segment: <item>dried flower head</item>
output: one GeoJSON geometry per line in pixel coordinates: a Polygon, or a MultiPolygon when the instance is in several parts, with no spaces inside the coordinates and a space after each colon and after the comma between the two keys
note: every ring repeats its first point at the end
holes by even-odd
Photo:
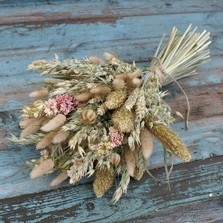
{"type": "Polygon", "coordinates": [[[66,120],[66,116],[61,114],[59,114],[57,115],[44,125],[41,128],[42,131],[45,132],[49,132],[56,129],[64,124],[66,120]]]}
{"type": "Polygon", "coordinates": [[[68,131],[60,130],[59,132],[55,134],[52,140],[52,143],[55,144],[63,142],[69,137],[70,133],[70,131],[68,131]]]}
{"type": "Polygon", "coordinates": [[[116,167],[117,166],[118,166],[121,160],[121,159],[120,155],[116,153],[112,153],[110,157],[110,162],[112,165],[116,167]]]}
{"type": "Polygon", "coordinates": [[[57,95],[55,98],[57,105],[59,113],[66,115],[75,109],[79,104],[79,102],[70,95],[68,94],[63,94],[61,95],[57,95]]]}
{"type": "Polygon", "coordinates": [[[177,156],[184,161],[188,162],[189,161],[191,160],[191,156],[187,148],[182,141],[178,135],[171,129],[167,126],[161,123],[155,123],[153,118],[151,117],[149,117],[146,122],[146,126],[151,132],[154,136],[162,142],[166,149],[170,150],[173,154],[177,156]],[[152,123],[152,128],[151,125],[151,121],[152,123]]]}
{"type": "Polygon", "coordinates": [[[94,124],[96,120],[97,116],[94,110],[90,109],[87,109],[83,111],[81,115],[82,119],[85,124],[94,124]]]}
{"type": "Polygon", "coordinates": [[[142,152],[143,155],[145,159],[148,159],[151,155],[153,151],[153,138],[151,134],[148,129],[144,128],[143,128],[140,133],[141,148],[142,152]]]}
{"type": "Polygon", "coordinates": [[[95,180],[93,184],[93,186],[95,194],[98,198],[101,197],[109,190],[113,183],[115,178],[115,175],[113,171],[103,168],[99,168],[101,169],[96,169],[95,174],[95,180]]]}
{"type": "Polygon", "coordinates": [[[49,100],[44,102],[44,113],[47,115],[45,116],[51,117],[57,115],[59,112],[56,100],[53,98],[54,99],[49,99],[49,100]]]}
{"type": "Polygon", "coordinates": [[[62,172],[62,173],[58,175],[58,176],[51,181],[50,186],[55,187],[59,185],[68,178],[68,176],[67,172],[62,172]]]}
{"type": "Polygon", "coordinates": [[[110,140],[112,144],[113,147],[117,147],[121,146],[123,141],[124,135],[123,133],[118,131],[118,130],[113,127],[110,127],[109,130],[109,134],[110,140]]]}
{"type": "Polygon", "coordinates": [[[114,109],[118,108],[122,105],[123,105],[127,97],[127,90],[125,89],[120,89],[122,90],[118,90],[110,93],[107,97],[105,102],[105,106],[109,109],[114,109]]]}
{"type": "Polygon", "coordinates": [[[33,104],[25,106],[22,110],[23,113],[23,117],[27,117],[30,118],[34,117],[35,118],[42,117],[44,108],[44,102],[42,100],[38,100],[33,103],[33,104]]]}
{"type": "Polygon", "coordinates": [[[112,115],[112,120],[113,126],[119,130],[120,132],[125,133],[131,132],[134,128],[134,116],[132,112],[125,109],[124,105],[123,107],[120,108],[114,111],[112,115]]]}
{"type": "Polygon", "coordinates": [[[126,150],[125,148],[125,158],[127,170],[129,174],[129,175],[133,177],[134,175],[134,173],[136,165],[136,159],[133,151],[127,148],[126,150]]]}
{"type": "Polygon", "coordinates": [[[54,167],[54,163],[52,159],[48,159],[41,161],[38,166],[34,167],[35,168],[31,171],[30,176],[32,179],[35,178],[42,176],[52,171],[54,167]]]}
{"type": "Polygon", "coordinates": [[[82,102],[86,102],[92,98],[93,96],[93,94],[92,93],[87,91],[88,92],[83,92],[79,94],[74,96],[74,98],[78,101],[82,102]]]}
{"type": "Polygon", "coordinates": [[[41,98],[46,97],[49,93],[47,89],[42,89],[40,90],[34,91],[29,94],[30,97],[37,98],[41,98]]]}
{"type": "Polygon", "coordinates": [[[104,61],[97,56],[90,56],[88,59],[90,63],[96,64],[99,65],[103,65],[106,63],[104,61]]]}

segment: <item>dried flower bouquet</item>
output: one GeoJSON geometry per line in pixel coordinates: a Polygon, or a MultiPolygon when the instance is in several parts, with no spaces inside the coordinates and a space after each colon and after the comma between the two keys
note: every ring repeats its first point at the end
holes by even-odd
{"type": "Polygon", "coordinates": [[[101,197],[112,186],[116,175],[120,175],[121,179],[113,197],[113,202],[118,202],[123,192],[126,192],[131,177],[139,181],[147,169],[147,161],[153,150],[153,137],[157,138],[163,145],[166,150],[185,161],[190,161],[191,157],[187,148],[179,137],[169,126],[174,120],[171,114],[171,109],[163,99],[167,92],[162,92],[162,86],[183,77],[195,74],[197,66],[210,57],[207,48],[210,43],[210,35],[205,31],[201,33],[195,33],[196,29],[192,29],[190,24],[182,36],[174,27],[166,46],[162,47],[162,40],[152,60],[150,67],[139,68],[134,64],[125,63],[112,54],[104,53],[105,61],[96,56],[94,56],[81,60],[75,59],[59,61],[57,55],[53,61],[43,60],[35,61],[27,68],[49,76],[45,81],[43,89],[33,92],[29,96],[37,99],[34,103],[25,106],[22,111],[22,119],[19,124],[22,130],[20,138],[12,137],[13,141],[22,144],[35,144],[41,155],[34,163],[34,167],[30,174],[32,179],[54,171],[62,172],[51,182],[51,186],[56,186],[69,177],[71,184],[75,184],[83,177],[94,176],[93,188],[97,197],[101,197]]]}

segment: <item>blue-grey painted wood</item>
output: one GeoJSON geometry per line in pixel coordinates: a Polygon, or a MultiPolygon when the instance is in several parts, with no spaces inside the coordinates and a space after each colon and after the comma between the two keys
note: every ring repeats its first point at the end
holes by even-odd
{"type": "MultiPolygon", "coordinates": [[[[34,193],[39,191],[50,190],[49,183],[55,175],[51,175],[31,180],[29,177],[30,168],[26,164],[26,160],[30,160],[39,156],[39,151],[36,151],[35,146],[26,146],[16,145],[5,140],[0,140],[0,149],[0,155],[2,162],[0,162],[0,198],[12,197],[24,194],[34,193]]],[[[205,159],[210,157],[223,155],[223,136],[222,138],[223,128],[222,124],[223,120],[223,116],[195,121],[190,122],[190,130],[185,132],[183,123],[178,123],[173,126],[175,131],[178,132],[188,146],[194,160],[205,159]]],[[[12,115],[7,116],[0,119],[3,124],[3,127],[0,126],[0,138],[2,138],[10,133],[18,135],[19,131],[18,127],[16,127],[16,119],[18,118],[18,114],[12,113],[12,115]]],[[[150,160],[149,168],[152,169],[164,166],[163,165],[163,151],[160,143],[156,142],[154,152],[150,160]]],[[[178,164],[182,162],[180,159],[175,158],[173,163],[178,164]]],[[[67,182],[61,186],[68,185],[68,182],[67,182]]],[[[174,169],[174,172],[179,170],[174,169]]]]}
{"type": "MultiPolygon", "coordinates": [[[[0,204],[3,208],[0,212],[3,222],[91,222],[95,221],[102,222],[121,221],[146,215],[156,209],[162,209],[171,206],[175,207],[195,200],[208,200],[211,192],[216,199],[222,196],[222,170],[223,149],[222,127],[223,115],[223,67],[222,58],[223,42],[222,38],[223,28],[223,13],[221,1],[196,0],[176,1],[172,0],[130,1],[87,1],[56,1],[32,0],[20,1],[14,0],[8,1],[2,0],[0,6],[0,109],[0,204]],[[181,80],[181,84],[187,93],[191,103],[190,131],[184,131],[182,119],[174,127],[190,148],[193,158],[193,162],[186,164],[180,164],[180,160],[175,159],[175,166],[171,180],[173,184],[173,189],[170,193],[166,184],[160,184],[150,179],[145,178],[142,182],[136,183],[132,180],[128,195],[116,205],[109,204],[110,192],[102,199],[95,199],[90,185],[91,179],[87,183],[83,180],[79,186],[72,187],[66,182],[58,189],[50,189],[48,185],[53,176],[48,176],[30,181],[28,174],[30,170],[24,162],[38,156],[38,151],[33,147],[15,145],[6,139],[10,133],[18,135],[19,130],[17,126],[19,114],[17,110],[26,104],[29,100],[26,94],[37,87],[43,78],[36,74],[26,71],[26,66],[34,60],[45,58],[51,59],[56,52],[62,59],[74,57],[80,58],[96,54],[100,56],[106,51],[117,53],[123,60],[130,61],[135,60],[140,66],[146,64],[149,55],[153,54],[163,32],[169,33],[174,25],[183,30],[192,22],[200,30],[206,29],[212,33],[212,41],[211,50],[212,58],[210,62],[200,67],[198,76],[181,80]],[[202,160],[210,157],[215,157],[210,160],[202,160]]],[[[185,109],[185,100],[182,94],[176,86],[172,85],[167,87],[171,94],[166,99],[174,109],[179,110],[183,113],[185,109]]],[[[156,142],[154,153],[151,158],[150,168],[154,169],[162,166],[161,146],[156,142]]],[[[165,173],[163,169],[152,171],[160,181],[165,181],[165,173]]],[[[202,222],[208,222],[211,216],[201,211],[203,218],[197,218],[202,222]]],[[[218,208],[213,215],[214,220],[223,218],[218,208]]],[[[161,218],[156,217],[153,222],[158,222],[161,218]]],[[[196,214],[200,213],[197,208],[196,214]]]]}
{"type": "MultiPolygon", "coordinates": [[[[98,199],[94,197],[91,184],[87,184],[74,187],[66,187],[61,190],[53,190],[46,193],[38,193],[31,195],[26,195],[18,197],[5,199],[0,200],[0,205],[5,208],[0,210],[0,216],[4,222],[27,222],[31,223],[38,222],[61,222],[65,223],[76,222],[95,222],[99,223],[110,222],[121,222],[125,220],[147,215],[150,213],[186,203],[202,200],[218,197],[223,195],[223,172],[220,171],[223,167],[222,157],[217,157],[210,159],[197,161],[177,166],[177,170],[171,175],[171,190],[170,192],[166,183],[166,178],[163,169],[152,170],[152,174],[160,181],[156,181],[146,176],[139,182],[133,182],[129,188],[128,192],[118,203],[114,205],[109,202],[111,198],[112,192],[110,191],[102,198],[98,199]]],[[[215,212],[212,217],[216,217],[215,212]]],[[[207,223],[209,221],[203,221],[203,223],[207,223]]]]}
{"type": "Polygon", "coordinates": [[[144,217],[140,217],[140,218],[127,221],[123,221],[123,223],[145,223],[149,222],[160,223],[211,223],[219,223],[223,222],[223,217],[222,213],[223,209],[223,202],[222,197],[215,198],[211,198],[211,192],[210,194],[210,198],[205,201],[201,201],[189,203],[182,205],[177,206],[179,207],[165,209],[160,211],[161,210],[159,210],[144,217]]]}
{"type": "MultiPolygon", "coordinates": [[[[51,59],[56,52],[62,59],[67,58],[76,57],[80,58],[96,54],[102,55],[104,51],[116,52],[124,60],[131,61],[136,60],[136,62],[147,61],[149,55],[153,55],[163,32],[166,31],[169,33],[173,25],[173,21],[180,21],[181,14],[174,14],[170,15],[134,16],[120,19],[115,24],[105,23],[81,24],[46,24],[42,27],[26,25],[20,26],[9,25],[0,27],[1,32],[0,41],[5,43],[0,45],[0,62],[1,66],[0,75],[1,79],[0,86],[0,92],[3,96],[0,102],[0,110],[17,109],[21,108],[27,101],[24,93],[28,92],[33,88],[33,84],[43,80],[38,74],[32,74],[26,70],[27,65],[34,60],[45,58],[51,59]],[[162,22],[170,19],[171,21],[167,23],[162,22]],[[141,24],[139,27],[134,24],[141,24]],[[16,76],[20,78],[12,78],[16,76]]],[[[221,76],[222,65],[220,56],[222,48],[222,40],[219,35],[222,31],[221,16],[223,15],[219,12],[211,16],[207,13],[195,13],[192,18],[189,13],[182,23],[176,23],[182,31],[190,22],[194,22],[194,24],[200,26],[200,29],[206,28],[214,33],[212,52],[212,61],[199,69],[202,76],[188,81],[189,85],[216,83],[222,83],[222,74],[221,76]],[[202,25],[205,18],[208,25],[202,25]],[[213,75],[209,75],[211,69],[213,75]],[[220,19],[219,26],[216,24],[220,19]]]]}

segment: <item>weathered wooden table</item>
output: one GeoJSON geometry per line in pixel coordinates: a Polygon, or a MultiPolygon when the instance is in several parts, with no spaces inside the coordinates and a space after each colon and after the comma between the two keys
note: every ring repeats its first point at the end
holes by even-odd
{"type": "MultiPolygon", "coordinates": [[[[223,0],[188,0],[180,1],[168,0],[132,1],[122,0],[71,1],[29,0],[23,1],[11,0],[0,0],[0,155],[0,218],[1,222],[122,222],[213,222],[223,222],[223,53],[223,0]],[[19,111],[29,100],[27,96],[28,92],[32,91],[43,78],[26,70],[27,65],[34,60],[43,58],[52,59],[56,52],[60,58],[84,57],[97,54],[101,56],[104,51],[114,52],[126,61],[135,61],[139,66],[147,63],[148,56],[153,54],[161,37],[164,32],[170,33],[172,27],[177,26],[182,32],[191,22],[201,30],[206,29],[211,32],[212,39],[211,52],[211,61],[200,67],[198,76],[181,80],[180,83],[188,95],[191,105],[190,130],[185,132],[183,122],[178,120],[174,127],[180,134],[189,147],[193,157],[193,161],[185,164],[176,159],[174,169],[170,179],[171,185],[171,191],[169,191],[162,162],[162,154],[161,147],[158,142],[150,164],[151,172],[158,180],[145,176],[139,183],[132,180],[127,194],[115,205],[110,203],[112,191],[108,192],[104,198],[96,199],[92,191],[91,182],[81,182],[76,186],[72,186],[65,182],[60,188],[52,189],[48,185],[53,176],[47,176],[33,180],[29,179],[30,169],[25,165],[25,161],[37,157],[38,151],[33,147],[15,145],[7,140],[11,133],[19,135],[18,125],[19,111]]],[[[186,106],[184,97],[176,85],[172,84],[167,87],[170,93],[167,100],[173,108],[184,113],[186,106]]]]}

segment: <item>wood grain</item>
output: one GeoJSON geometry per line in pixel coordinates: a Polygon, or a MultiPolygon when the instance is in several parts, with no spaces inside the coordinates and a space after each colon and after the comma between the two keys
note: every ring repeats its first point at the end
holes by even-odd
{"type": "MultiPolygon", "coordinates": [[[[55,175],[55,174],[31,180],[29,177],[30,168],[26,165],[26,161],[39,157],[39,151],[35,150],[35,146],[27,146],[17,145],[9,141],[4,137],[10,137],[10,134],[18,135],[20,131],[18,127],[17,121],[20,114],[13,112],[9,113],[3,111],[0,115],[0,126],[0,155],[2,162],[0,162],[0,167],[1,171],[0,178],[0,198],[3,198],[17,196],[23,194],[38,192],[39,191],[50,190],[49,184],[55,175]]],[[[222,124],[223,120],[223,116],[193,121],[190,122],[190,130],[185,132],[183,123],[178,123],[173,126],[175,131],[178,133],[189,147],[193,160],[205,159],[210,157],[223,155],[223,136],[222,138],[223,128],[222,124]]],[[[154,151],[150,160],[149,168],[151,169],[158,168],[163,166],[163,153],[161,143],[156,142],[154,151]]],[[[183,162],[179,159],[175,158],[173,163],[177,164],[183,162]]],[[[61,186],[68,185],[68,182],[67,182],[61,186]]]]}
{"type": "Polygon", "coordinates": [[[166,210],[157,210],[153,213],[143,218],[130,220],[124,222],[133,223],[144,223],[148,222],[161,223],[189,223],[187,222],[196,223],[196,222],[203,223],[219,223],[223,222],[223,217],[222,213],[223,209],[223,197],[221,196],[218,198],[211,198],[211,193],[209,194],[210,198],[205,201],[194,202],[187,204],[183,205],[179,205],[178,207],[173,208],[169,208],[166,210]]]}
{"type": "MultiPolygon", "coordinates": [[[[84,1],[60,0],[53,1],[43,0],[9,1],[4,0],[0,2],[0,93],[0,205],[0,221],[7,222],[131,222],[223,222],[221,201],[223,194],[223,176],[221,171],[223,163],[223,74],[222,52],[223,48],[223,9],[221,1],[197,0],[176,1],[172,0],[131,1],[123,0],[112,1],[108,0],[84,1]],[[141,182],[132,181],[128,192],[118,204],[114,205],[109,203],[112,194],[111,190],[103,199],[96,199],[93,194],[91,185],[92,179],[81,181],[78,186],[68,186],[68,181],[55,190],[47,187],[53,175],[33,180],[29,179],[30,168],[25,164],[26,160],[38,157],[39,152],[32,146],[15,145],[6,138],[12,134],[19,135],[18,120],[20,115],[19,110],[27,103],[31,101],[27,96],[29,92],[39,87],[44,77],[26,70],[27,65],[34,60],[45,58],[51,60],[56,52],[61,59],[97,55],[101,56],[104,51],[114,52],[122,59],[129,62],[136,61],[138,66],[148,66],[148,56],[153,55],[163,33],[169,34],[173,26],[177,26],[182,32],[191,22],[200,30],[206,29],[211,32],[211,60],[198,68],[199,75],[189,78],[182,79],[180,83],[188,95],[191,105],[190,130],[185,132],[183,121],[179,119],[173,127],[188,145],[193,157],[192,163],[182,164],[179,159],[174,160],[175,165],[171,180],[172,191],[168,191],[165,175],[162,165],[162,149],[160,144],[156,142],[149,168],[156,177],[157,181],[144,177],[141,182]]],[[[169,90],[169,94],[166,99],[173,109],[184,113],[186,106],[185,99],[176,85],[172,84],[164,88],[169,90]]]]}
{"type": "MultiPolygon", "coordinates": [[[[169,191],[163,169],[152,170],[152,174],[159,180],[156,181],[146,176],[139,182],[132,181],[127,194],[123,196],[119,203],[113,204],[109,203],[112,193],[111,191],[100,199],[95,198],[92,189],[92,185],[88,184],[76,186],[65,187],[61,189],[29,195],[25,195],[18,197],[4,199],[0,200],[0,205],[5,208],[0,210],[0,216],[3,221],[8,222],[27,222],[31,223],[38,222],[92,222],[118,222],[146,215],[155,211],[169,208],[173,206],[200,200],[208,200],[211,194],[212,198],[218,197],[223,195],[223,172],[218,170],[223,168],[222,156],[210,159],[197,161],[185,164],[181,164],[177,166],[171,177],[171,191],[169,191]]],[[[157,221],[150,221],[155,223],[157,221]]]]}
{"type": "Polygon", "coordinates": [[[1,5],[4,10],[0,17],[0,25],[25,24],[38,24],[36,25],[47,23],[76,23],[74,22],[91,23],[101,21],[110,22],[114,22],[118,19],[131,16],[138,16],[168,14],[181,14],[203,12],[214,12],[223,10],[220,2],[216,1],[211,3],[206,0],[197,0],[195,3],[193,0],[189,0],[182,2],[177,2],[173,0],[169,0],[168,2],[152,0],[148,1],[144,0],[138,2],[133,0],[130,5],[128,0],[118,1],[102,1],[97,0],[93,2],[87,1],[75,2],[77,1],[28,1],[20,3],[19,1],[8,1],[2,0],[1,5]]]}

